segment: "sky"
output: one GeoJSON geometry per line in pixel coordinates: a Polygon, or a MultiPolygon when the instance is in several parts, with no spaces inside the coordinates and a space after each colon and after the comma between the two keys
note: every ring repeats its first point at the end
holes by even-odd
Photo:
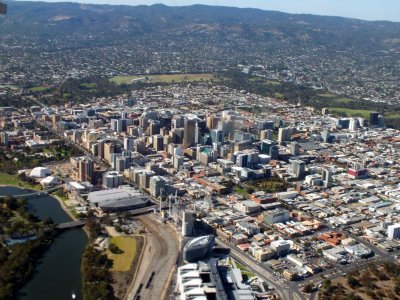
{"type": "Polygon", "coordinates": [[[195,4],[202,4],[226,6],[259,8],[266,10],[273,10],[291,13],[304,13],[321,15],[340,16],[368,20],[386,20],[400,22],[400,0],[229,0],[191,0],[187,1],[179,0],[43,0],[50,2],[76,2],[98,4],[124,4],[129,5],[152,4],[161,3],[172,6],[181,6],[195,4]]]}

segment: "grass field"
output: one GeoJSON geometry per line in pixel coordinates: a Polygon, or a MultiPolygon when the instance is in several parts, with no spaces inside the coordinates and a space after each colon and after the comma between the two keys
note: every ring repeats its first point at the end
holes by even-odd
{"type": "Polygon", "coordinates": [[[173,83],[199,81],[207,81],[215,78],[212,74],[168,74],[164,75],[144,75],[122,76],[115,76],[109,80],[117,84],[130,84],[136,81],[153,82],[173,83]]]}
{"type": "Polygon", "coordinates": [[[371,111],[369,110],[352,109],[344,108],[339,108],[335,107],[333,108],[329,108],[330,111],[338,113],[345,113],[347,117],[348,116],[360,116],[366,119],[368,119],[371,111]]]}
{"type": "Polygon", "coordinates": [[[0,185],[12,186],[31,189],[38,190],[40,190],[40,185],[31,185],[27,183],[20,180],[17,175],[12,175],[5,173],[0,172],[0,185]]]}
{"type": "Polygon", "coordinates": [[[356,100],[350,98],[338,96],[333,94],[327,93],[323,93],[325,94],[318,94],[319,97],[328,99],[333,102],[338,103],[348,103],[356,100]]]}
{"type": "Polygon", "coordinates": [[[51,88],[40,86],[36,87],[34,87],[29,90],[32,92],[43,92],[48,90],[51,88]]]}
{"type": "Polygon", "coordinates": [[[137,246],[136,239],[132,237],[117,236],[119,237],[112,237],[109,242],[114,244],[124,252],[120,254],[114,254],[107,250],[107,255],[109,259],[113,260],[113,264],[112,271],[115,272],[124,272],[129,271],[131,265],[135,257],[137,250],[137,246]]]}
{"type": "Polygon", "coordinates": [[[248,270],[245,266],[236,261],[236,267],[241,270],[242,274],[242,275],[244,278],[246,280],[250,278],[255,277],[256,275],[248,270]]]}
{"type": "Polygon", "coordinates": [[[388,119],[396,119],[400,118],[400,114],[392,113],[390,114],[385,114],[385,118],[388,119]]]}

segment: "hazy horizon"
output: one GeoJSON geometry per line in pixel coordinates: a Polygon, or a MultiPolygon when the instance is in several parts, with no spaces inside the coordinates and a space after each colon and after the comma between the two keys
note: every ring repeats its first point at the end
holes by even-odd
{"type": "MultiPolygon", "coordinates": [[[[210,0],[189,1],[177,0],[118,0],[114,1],[110,0],[41,0],[47,2],[74,2],[90,4],[131,5],[149,5],[161,3],[170,6],[184,6],[196,4],[200,4],[246,8],[256,8],[266,10],[271,10],[299,14],[310,14],[330,16],[337,16],[374,21],[379,20],[385,20],[389,21],[400,22],[400,1],[396,0],[338,0],[260,0],[238,1],[230,1],[224,0],[220,1],[210,0]]],[[[37,1],[35,0],[24,0],[27,1],[37,1]]]]}

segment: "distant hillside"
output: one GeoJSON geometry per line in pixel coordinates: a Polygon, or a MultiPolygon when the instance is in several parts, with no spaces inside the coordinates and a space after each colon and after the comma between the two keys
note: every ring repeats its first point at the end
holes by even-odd
{"type": "Polygon", "coordinates": [[[280,43],[281,46],[292,45],[324,46],[338,50],[353,48],[365,51],[389,50],[395,48],[400,49],[400,23],[386,22],[370,22],[359,20],[336,17],[326,17],[310,15],[297,15],[253,9],[246,9],[197,5],[182,7],[169,7],[164,5],[138,6],[91,5],[72,3],[54,3],[9,1],[9,15],[0,17],[0,33],[10,33],[46,37],[69,37],[73,34],[86,34],[109,40],[123,39],[147,34],[170,33],[199,35],[210,35],[223,38],[227,35],[234,35],[253,42],[263,42],[280,43]]]}

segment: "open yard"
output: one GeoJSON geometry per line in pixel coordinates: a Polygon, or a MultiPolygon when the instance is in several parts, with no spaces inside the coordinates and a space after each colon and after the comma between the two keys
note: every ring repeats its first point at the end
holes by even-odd
{"type": "Polygon", "coordinates": [[[0,185],[8,186],[12,186],[31,189],[38,190],[42,189],[40,185],[30,185],[29,183],[21,181],[18,177],[17,175],[11,175],[7,173],[0,172],[0,185]]]}
{"type": "Polygon", "coordinates": [[[167,74],[163,75],[144,75],[122,76],[115,76],[109,80],[117,84],[129,84],[133,83],[137,81],[148,82],[152,82],[175,83],[183,82],[202,81],[207,81],[215,78],[214,77],[213,74],[167,74]]]}
{"type": "Polygon", "coordinates": [[[328,93],[323,93],[325,94],[318,94],[319,97],[324,98],[328,101],[330,101],[336,103],[348,103],[354,101],[358,101],[350,98],[349,98],[336,95],[328,93]]]}
{"type": "Polygon", "coordinates": [[[114,244],[124,252],[120,254],[115,254],[108,250],[107,251],[107,255],[109,259],[113,260],[113,265],[112,272],[124,272],[129,271],[131,265],[136,255],[137,251],[137,243],[136,239],[132,237],[119,236],[110,238],[110,243],[114,244]]]}
{"type": "Polygon", "coordinates": [[[333,108],[329,108],[330,111],[338,113],[342,113],[347,114],[345,115],[349,117],[354,116],[358,116],[362,117],[366,119],[369,119],[369,115],[371,111],[369,110],[356,109],[342,108],[335,107],[333,108]]]}

